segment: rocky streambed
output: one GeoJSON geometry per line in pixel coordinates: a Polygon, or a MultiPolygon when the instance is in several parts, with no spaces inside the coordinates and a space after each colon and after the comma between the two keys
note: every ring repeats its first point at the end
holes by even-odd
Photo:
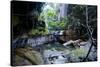
{"type": "MultiPolygon", "coordinates": [[[[30,65],[30,64],[34,65],[49,64],[60,64],[74,62],[82,62],[82,61],[86,56],[91,45],[91,42],[90,41],[86,41],[85,43],[86,44],[81,46],[77,48],[76,48],[70,45],[70,44],[66,46],[64,46],[61,44],[57,42],[46,43],[39,45],[32,46],[35,44],[33,43],[34,44],[24,45],[24,47],[18,47],[13,49],[12,61],[13,65],[16,65],[14,66],[19,65],[17,66],[22,65],[30,65]]],[[[96,61],[97,59],[97,49],[93,46],[89,55],[86,61],[96,61]]],[[[83,43],[85,42],[80,42],[83,43]]],[[[43,41],[44,43],[44,40],[43,41]]]]}
{"type": "MultiPolygon", "coordinates": [[[[44,55],[46,63],[47,64],[56,64],[61,63],[59,64],[63,63],[76,62],[82,62],[83,60],[86,56],[91,45],[92,44],[88,41],[84,43],[86,44],[83,46],[83,45],[78,48],[71,47],[71,45],[65,46],[67,47],[64,47],[59,44],[55,44],[55,48],[53,44],[51,49],[48,49],[44,50],[44,55]]],[[[97,54],[95,47],[93,46],[89,55],[86,61],[96,61],[97,60],[96,57],[97,59],[97,55],[96,52],[97,54]]]]}

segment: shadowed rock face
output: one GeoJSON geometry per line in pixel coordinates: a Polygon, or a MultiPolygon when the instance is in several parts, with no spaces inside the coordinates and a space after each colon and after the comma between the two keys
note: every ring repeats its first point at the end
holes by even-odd
{"type": "MultiPolygon", "coordinates": [[[[12,1],[11,4],[11,11],[12,15],[11,13],[12,17],[12,30],[13,38],[17,38],[17,37],[22,35],[23,33],[27,33],[28,32],[32,29],[33,25],[33,23],[37,23],[35,22],[32,22],[32,20],[36,20],[36,18],[31,20],[32,16],[35,16],[30,13],[34,13],[32,12],[37,11],[39,15],[41,13],[41,9],[44,3],[42,2],[33,2],[19,1],[12,1]]],[[[40,22],[37,21],[38,24],[40,22]]]]}

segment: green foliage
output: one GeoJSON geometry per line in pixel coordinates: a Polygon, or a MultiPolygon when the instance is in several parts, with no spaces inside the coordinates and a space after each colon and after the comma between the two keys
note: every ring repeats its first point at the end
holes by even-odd
{"type": "Polygon", "coordinates": [[[67,27],[69,24],[69,22],[67,18],[65,16],[64,19],[63,17],[61,21],[50,22],[48,23],[49,27],[55,28],[58,27],[63,29],[67,28],[67,27]]]}
{"type": "Polygon", "coordinates": [[[48,10],[47,13],[48,17],[55,17],[56,15],[56,11],[54,10],[48,10]]]}
{"type": "MultiPolygon", "coordinates": [[[[87,13],[88,13],[86,16],[86,5],[69,5],[69,10],[70,8],[68,15],[69,20],[71,25],[73,26],[74,30],[76,30],[78,34],[83,35],[85,35],[87,33],[86,22],[86,18],[88,15],[88,21],[89,27],[93,28],[91,29],[96,29],[97,23],[97,12],[96,14],[97,10],[97,7],[95,6],[88,6],[90,5],[87,6],[88,10],[87,13]],[[95,19],[95,20],[94,21],[94,19],[95,19]],[[92,22],[92,20],[93,20],[93,21],[92,22]]],[[[88,36],[87,34],[86,36],[88,36]]]]}
{"type": "Polygon", "coordinates": [[[49,22],[48,25],[53,28],[59,27],[60,28],[64,28],[66,24],[65,22],[49,22]]]}
{"type": "Polygon", "coordinates": [[[36,28],[33,27],[31,31],[30,30],[29,35],[44,35],[48,34],[48,30],[46,26],[45,27],[45,22],[39,22],[41,21],[37,22],[37,24],[36,28]]]}
{"type": "Polygon", "coordinates": [[[75,57],[85,57],[87,53],[87,51],[81,48],[78,48],[78,49],[71,51],[71,55],[73,55],[75,57]]]}
{"type": "Polygon", "coordinates": [[[47,9],[49,10],[45,10],[41,13],[40,18],[40,19],[45,21],[48,22],[49,22],[50,19],[50,21],[53,20],[55,18],[57,13],[56,14],[56,10],[52,9],[47,9]],[[46,21],[47,20],[49,21],[46,21]]]}
{"type": "Polygon", "coordinates": [[[42,27],[39,27],[36,29],[33,28],[30,32],[29,34],[32,35],[44,35],[48,34],[48,30],[47,29],[42,27]]]}
{"type": "Polygon", "coordinates": [[[58,10],[52,7],[50,8],[49,8],[45,10],[42,10],[44,11],[40,14],[40,18],[38,19],[45,21],[47,25],[47,28],[51,28],[54,29],[58,28],[63,29],[67,28],[69,24],[68,18],[66,16],[64,17],[60,17],[61,20],[59,22],[58,18],[59,12],[57,11],[58,10]]]}

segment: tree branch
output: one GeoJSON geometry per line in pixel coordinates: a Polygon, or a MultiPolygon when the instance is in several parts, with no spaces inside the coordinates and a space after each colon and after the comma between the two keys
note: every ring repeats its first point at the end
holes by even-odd
{"type": "Polygon", "coordinates": [[[92,31],[91,31],[89,26],[88,23],[88,7],[86,5],[86,21],[87,31],[92,43],[91,44],[91,45],[86,56],[82,61],[86,61],[86,59],[87,59],[89,55],[93,45],[96,45],[94,42],[92,35],[92,31]]]}

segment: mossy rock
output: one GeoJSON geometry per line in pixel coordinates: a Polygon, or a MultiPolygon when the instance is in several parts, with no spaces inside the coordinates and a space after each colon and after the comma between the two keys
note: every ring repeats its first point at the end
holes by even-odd
{"type": "MultiPolygon", "coordinates": [[[[15,54],[16,54],[15,59],[16,60],[15,63],[17,66],[18,64],[21,65],[21,63],[22,63],[23,66],[23,62],[20,62],[18,60],[21,60],[23,58],[25,59],[23,61],[27,60],[28,62],[30,62],[28,63],[29,64],[29,63],[33,65],[39,65],[39,64],[44,64],[44,62],[42,58],[42,55],[40,54],[41,53],[33,49],[32,47],[17,48],[17,49],[15,49],[15,54]],[[19,63],[20,63],[20,64],[19,63]]],[[[24,65],[27,65],[27,63],[25,64],[24,65]]]]}
{"type": "Polygon", "coordinates": [[[14,66],[19,66],[28,65],[32,65],[32,63],[26,59],[22,57],[18,56],[20,55],[15,55],[14,60],[13,62],[12,62],[14,66]]]}
{"type": "Polygon", "coordinates": [[[71,53],[75,55],[73,56],[82,57],[86,56],[87,52],[87,51],[81,48],[80,48],[73,50],[71,53]]]}

